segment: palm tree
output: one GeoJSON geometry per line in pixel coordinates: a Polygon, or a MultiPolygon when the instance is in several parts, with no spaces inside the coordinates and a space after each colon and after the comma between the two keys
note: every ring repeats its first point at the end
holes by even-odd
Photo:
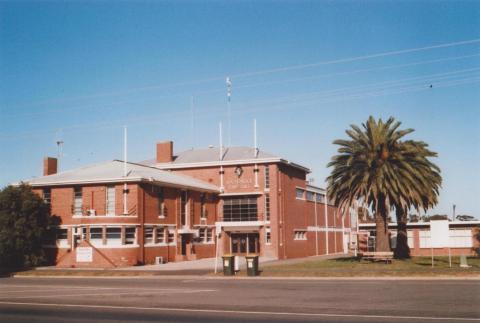
{"type": "Polygon", "coordinates": [[[441,182],[440,169],[428,159],[438,155],[429,150],[427,144],[420,141],[400,140],[415,130],[411,129],[399,130],[401,123],[390,117],[385,123],[380,118],[377,122],[371,115],[366,123],[362,124],[363,129],[355,125],[346,131],[351,140],[335,140],[334,144],[339,145],[338,153],[327,166],[334,167],[328,179],[329,198],[341,209],[349,209],[355,201],[360,201],[368,206],[374,213],[376,225],[376,251],[389,251],[390,247],[387,220],[391,211],[396,210],[397,219],[406,220],[409,208],[426,209],[436,204],[441,182]]]}

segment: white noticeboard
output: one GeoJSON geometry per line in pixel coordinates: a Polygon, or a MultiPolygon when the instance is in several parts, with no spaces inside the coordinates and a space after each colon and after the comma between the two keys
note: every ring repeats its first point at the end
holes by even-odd
{"type": "Polygon", "coordinates": [[[93,258],[93,249],[90,247],[80,247],[76,248],[76,261],[79,262],[92,262],[93,258]]]}
{"type": "Polygon", "coordinates": [[[437,220],[435,221],[430,221],[430,240],[431,248],[441,248],[450,247],[449,240],[449,220],[437,220]]]}

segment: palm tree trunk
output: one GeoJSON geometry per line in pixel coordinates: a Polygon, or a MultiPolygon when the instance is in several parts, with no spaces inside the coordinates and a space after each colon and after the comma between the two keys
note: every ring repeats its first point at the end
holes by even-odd
{"type": "Polygon", "coordinates": [[[382,252],[387,251],[391,251],[390,246],[388,226],[387,220],[388,216],[388,211],[385,206],[385,202],[384,198],[379,198],[378,205],[377,209],[375,213],[376,230],[375,251],[382,252]]]}
{"type": "Polygon", "coordinates": [[[406,211],[399,207],[396,208],[397,230],[397,236],[396,247],[394,253],[394,257],[397,259],[406,259],[410,258],[410,250],[408,245],[407,228],[407,216],[406,211]]]}

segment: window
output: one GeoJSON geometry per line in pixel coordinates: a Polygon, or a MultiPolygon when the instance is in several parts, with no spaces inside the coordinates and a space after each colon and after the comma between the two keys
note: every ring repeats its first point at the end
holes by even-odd
{"type": "Polygon", "coordinates": [[[265,197],[265,219],[266,221],[270,221],[270,198],[268,194],[266,194],[265,197]]]}
{"type": "Polygon", "coordinates": [[[103,239],[103,229],[100,227],[91,227],[90,230],[90,235],[89,239],[91,240],[98,239],[103,239]]]}
{"type": "Polygon", "coordinates": [[[409,248],[414,248],[414,232],[412,230],[408,230],[407,233],[407,243],[409,248]]]}
{"type": "Polygon", "coordinates": [[[83,215],[82,214],[83,203],[82,194],[82,188],[80,187],[75,187],[74,190],[74,197],[73,210],[74,215],[79,216],[83,215]]]}
{"type": "Polygon", "coordinates": [[[209,243],[213,242],[213,230],[212,228],[208,228],[204,227],[206,228],[199,228],[199,235],[197,239],[195,240],[199,243],[209,243]]]}
{"type": "Polygon", "coordinates": [[[430,230],[422,230],[424,231],[419,231],[420,244],[420,248],[430,248],[430,230]]]}
{"type": "Polygon", "coordinates": [[[68,247],[68,229],[64,228],[57,228],[56,231],[56,243],[58,247],[68,247]]]}
{"type": "Polygon", "coordinates": [[[155,243],[165,243],[165,236],[166,238],[165,231],[166,229],[163,227],[156,227],[156,239],[155,243]]]}
{"type": "Polygon", "coordinates": [[[306,193],[306,199],[310,201],[315,201],[315,196],[314,192],[308,191],[306,193]]]}
{"type": "Polygon", "coordinates": [[[150,227],[145,226],[147,227],[144,227],[144,244],[153,244],[154,242],[153,237],[154,227],[148,226],[150,227]]]}
{"type": "Polygon", "coordinates": [[[305,192],[304,190],[300,188],[296,188],[296,198],[299,199],[304,199],[304,192],[305,192]]]}
{"type": "Polygon", "coordinates": [[[325,194],[321,194],[317,193],[316,196],[316,201],[319,203],[325,203],[325,194]]]}
{"type": "Polygon", "coordinates": [[[396,231],[391,231],[390,234],[390,244],[392,249],[395,249],[397,244],[397,235],[398,235],[396,231]]]}
{"type": "Polygon", "coordinates": [[[96,246],[103,245],[103,228],[99,227],[90,227],[90,232],[89,239],[90,243],[91,243],[96,246]]]}
{"type": "Polygon", "coordinates": [[[119,227],[107,227],[106,230],[106,237],[107,245],[114,246],[118,246],[122,244],[121,233],[121,228],[119,227]]]}
{"type": "Polygon", "coordinates": [[[223,217],[224,221],[258,221],[257,210],[257,197],[242,196],[244,197],[239,197],[225,198],[223,208],[223,217]]]}
{"type": "Polygon", "coordinates": [[[201,203],[201,213],[200,215],[201,219],[206,219],[207,217],[206,200],[206,194],[204,193],[202,194],[201,195],[200,201],[201,203]]]}
{"type": "Polygon", "coordinates": [[[209,243],[213,242],[213,230],[214,229],[210,228],[206,230],[206,242],[209,243]]]}
{"type": "Polygon", "coordinates": [[[50,188],[46,188],[44,189],[43,190],[43,199],[46,204],[51,204],[51,190],[50,188]]]}
{"type": "Polygon", "coordinates": [[[299,230],[295,230],[294,233],[294,240],[306,240],[306,231],[299,230]]]}
{"type": "Polygon", "coordinates": [[[267,166],[269,165],[265,166],[265,189],[269,189],[270,187],[270,181],[269,166],[267,166]]]}
{"type": "Polygon", "coordinates": [[[265,243],[269,245],[271,244],[271,228],[266,228],[265,231],[265,243]]]}
{"type": "Polygon", "coordinates": [[[108,186],[106,190],[106,215],[115,215],[115,187],[113,186],[108,186]]]}
{"type": "Polygon", "coordinates": [[[163,188],[159,188],[157,197],[158,201],[158,211],[159,217],[165,217],[165,209],[164,194],[164,190],[163,188]]]}
{"type": "Polygon", "coordinates": [[[181,194],[181,225],[184,226],[186,225],[188,210],[187,212],[188,202],[187,197],[187,193],[186,191],[182,191],[181,194]]]}
{"type": "Polygon", "coordinates": [[[199,237],[198,239],[200,242],[204,242],[206,235],[206,230],[208,229],[204,228],[200,228],[199,231],[199,237]]]}
{"type": "Polygon", "coordinates": [[[454,229],[449,231],[450,239],[450,246],[454,248],[470,248],[473,246],[472,241],[472,231],[468,229],[454,229]]]}
{"type": "Polygon", "coordinates": [[[127,245],[131,245],[136,244],[136,227],[126,227],[125,230],[125,244],[127,245]]]}
{"type": "Polygon", "coordinates": [[[175,243],[175,231],[174,227],[172,227],[168,229],[168,243],[170,244],[175,243]]]}

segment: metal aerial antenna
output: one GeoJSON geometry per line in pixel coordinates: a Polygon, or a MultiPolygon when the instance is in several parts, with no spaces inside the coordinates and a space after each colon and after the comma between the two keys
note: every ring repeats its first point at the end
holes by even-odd
{"type": "Polygon", "coordinates": [[[227,108],[228,128],[228,147],[231,147],[231,91],[232,83],[230,77],[226,77],[227,95],[227,108]]]}
{"type": "Polygon", "coordinates": [[[63,156],[63,146],[64,142],[61,137],[61,128],[58,132],[57,130],[57,138],[56,142],[57,148],[57,161],[58,167],[57,165],[58,172],[60,169],[60,160],[63,156]]]}
{"type": "Polygon", "coordinates": [[[191,113],[191,140],[192,148],[193,150],[196,145],[195,134],[195,118],[194,101],[194,97],[192,94],[190,103],[191,113]]]}

